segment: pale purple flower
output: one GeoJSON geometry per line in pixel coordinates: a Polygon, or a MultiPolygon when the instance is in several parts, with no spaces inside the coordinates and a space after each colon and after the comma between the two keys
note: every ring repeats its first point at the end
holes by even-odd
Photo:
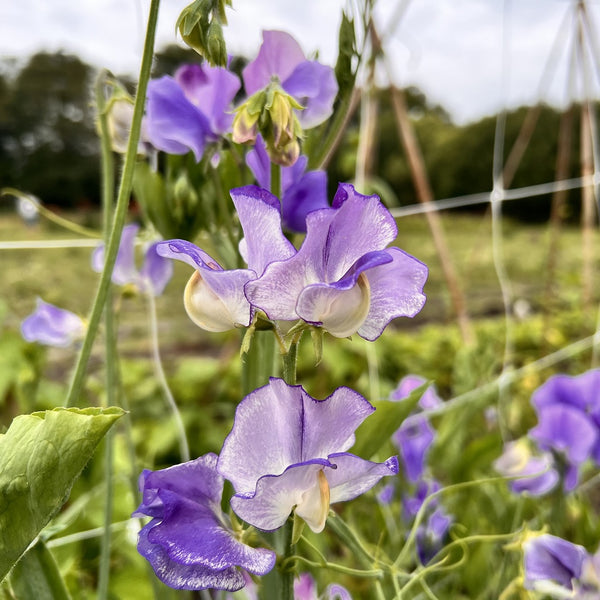
{"type": "Polygon", "coordinates": [[[29,342],[37,342],[44,345],[59,347],[69,347],[84,337],[86,329],[84,321],[77,315],[70,311],[57,307],[38,298],[36,304],[36,310],[30,315],[24,319],[21,325],[21,332],[24,339],[29,342]]]}
{"type": "Polygon", "coordinates": [[[322,595],[318,595],[316,583],[313,577],[308,573],[301,573],[298,578],[294,580],[294,600],[353,600],[348,591],[342,586],[335,584],[330,584],[322,595]]]}
{"type": "MultiPolygon", "coordinates": [[[[135,259],[135,240],[140,226],[133,224],[123,228],[118,253],[111,278],[114,283],[118,285],[132,284],[142,292],[150,293],[154,296],[159,296],[164,290],[173,273],[173,264],[157,254],[157,242],[153,243],[147,246],[142,267],[138,270],[135,259]]],[[[92,269],[97,272],[103,272],[105,247],[101,243],[94,251],[92,255],[92,269]]]]}
{"type": "Polygon", "coordinates": [[[173,154],[185,154],[191,150],[198,162],[202,157],[206,144],[215,141],[230,129],[233,118],[231,111],[231,104],[241,84],[238,77],[224,68],[205,65],[189,64],[181,67],[177,70],[174,77],[166,76],[149,82],[148,88],[145,124],[148,137],[153,146],[162,151],[173,154]]]}
{"type": "Polygon", "coordinates": [[[305,109],[296,112],[302,128],[311,128],[321,123],[331,115],[338,88],[333,69],[318,62],[306,60],[303,51],[291,35],[281,31],[263,31],[263,43],[256,58],[244,68],[242,75],[246,92],[249,96],[269,85],[274,77],[278,78],[283,90],[293,96],[305,109]]]}
{"type": "Polygon", "coordinates": [[[272,261],[287,259],[295,253],[295,249],[285,237],[281,229],[281,218],[278,198],[254,185],[233,189],[230,193],[236,208],[245,237],[240,245],[240,250],[248,265],[246,269],[226,270],[205,252],[190,242],[183,240],[169,240],[158,244],[157,251],[161,256],[182,261],[197,269],[188,282],[184,295],[184,302],[187,313],[196,324],[206,330],[216,332],[225,331],[238,326],[249,326],[253,317],[253,308],[244,294],[244,284],[260,276],[272,261]]]}
{"type": "Polygon", "coordinates": [[[539,425],[530,432],[531,437],[537,441],[541,448],[562,452],[569,464],[575,468],[589,458],[593,458],[600,465],[600,370],[596,369],[575,377],[564,375],[553,376],[533,393],[532,402],[538,415],[539,425]]]}
{"type": "Polygon", "coordinates": [[[525,588],[530,589],[540,589],[540,584],[554,582],[567,589],[572,590],[574,581],[580,578],[584,562],[589,555],[583,546],[574,544],[563,539],[549,534],[543,534],[529,539],[523,543],[524,554],[525,588]]]}
{"type": "MultiPolygon", "coordinates": [[[[285,228],[295,232],[306,232],[306,216],[311,211],[329,206],[327,196],[327,176],[325,171],[318,170],[306,172],[308,158],[302,154],[292,167],[281,167],[281,205],[283,224],[285,228]]],[[[254,148],[247,153],[246,161],[259,185],[266,189],[271,189],[271,163],[261,136],[259,135],[254,148]]]]}
{"type": "Polygon", "coordinates": [[[509,442],[506,444],[502,455],[494,463],[494,468],[501,474],[508,477],[520,477],[511,481],[511,488],[516,493],[527,492],[534,496],[544,495],[555,488],[559,480],[559,475],[555,467],[552,455],[546,451],[537,457],[531,454],[526,439],[509,442]]]}
{"type": "Polygon", "coordinates": [[[282,527],[293,509],[316,533],[324,528],[330,504],[352,499],[373,487],[383,476],[398,474],[398,460],[395,456],[382,463],[370,462],[347,452],[355,442],[354,431],[375,409],[366,399],[348,388],[339,388],[327,399],[318,401],[309,396],[302,387],[288,385],[283,380],[272,378],[268,384],[251,393],[237,406],[233,428],[224,442],[218,465],[219,472],[232,482],[236,493],[231,500],[231,506],[240,518],[260,529],[270,531],[282,527]]]}
{"type": "MultiPolygon", "coordinates": [[[[413,414],[406,419],[392,437],[393,442],[399,448],[407,480],[413,483],[417,481],[422,477],[429,449],[435,438],[435,431],[426,417],[418,414],[413,414]]],[[[426,383],[425,379],[415,375],[407,375],[400,382],[398,386],[390,395],[390,399],[400,401],[406,399],[412,391],[426,383]]],[[[419,407],[425,410],[434,408],[442,403],[433,386],[429,386],[419,400],[419,407]]]]}
{"type": "Polygon", "coordinates": [[[288,260],[271,263],[259,279],[246,284],[246,295],[251,303],[265,312],[270,319],[288,321],[301,319],[312,325],[321,327],[336,337],[346,337],[356,333],[370,341],[376,339],[391,320],[400,316],[413,316],[419,312],[426,300],[422,291],[428,272],[424,264],[396,247],[385,248],[396,239],[397,229],[394,219],[377,197],[358,194],[350,184],[340,184],[331,207],[310,212],[307,216],[307,234],[300,250],[288,260]]]}
{"type": "Polygon", "coordinates": [[[145,470],[140,477],[140,489],[143,494],[143,500],[133,516],[148,516],[153,519],[140,530],[137,549],[151,564],[157,576],[167,585],[176,589],[198,590],[212,588],[234,591],[243,587],[245,583],[244,574],[240,568],[257,575],[264,575],[274,567],[275,554],[268,549],[248,547],[236,538],[221,510],[221,500],[223,480],[216,470],[217,458],[216,454],[208,454],[197,459],[155,472],[145,470]]]}

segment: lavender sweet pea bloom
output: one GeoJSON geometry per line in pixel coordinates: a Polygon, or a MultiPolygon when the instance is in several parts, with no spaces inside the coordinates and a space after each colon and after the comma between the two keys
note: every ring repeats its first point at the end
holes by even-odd
{"type": "Polygon", "coordinates": [[[278,198],[254,185],[231,190],[230,194],[235,205],[245,237],[240,246],[240,250],[248,265],[247,269],[225,270],[210,256],[192,243],[184,240],[170,240],[158,244],[157,251],[160,256],[183,261],[196,269],[189,281],[184,292],[184,302],[186,310],[192,321],[207,331],[220,332],[239,326],[249,326],[253,317],[253,309],[244,294],[244,284],[262,274],[267,266],[274,260],[284,260],[295,254],[295,249],[285,237],[281,229],[281,218],[278,198]]]}
{"type": "Polygon", "coordinates": [[[45,302],[38,297],[35,311],[23,320],[21,327],[21,332],[24,339],[29,342],[37,342],[44,345],[67,348],[85,336],[86,328],[85,323],[78,315],[45,302]]]}
{"type": "MultiPolygon", "coordinates": [[[[287,229],[296,232],[306,232],[306,216],[311,211],[329,206],[327,196],[327,176],[325,171],[313,171],[305,172],[308,160],[306,156],[301,155],[292,167],[281,167],[281,200],[283,224],[287,229]]],[[[262,137],[258,135],[255,148],[247,153],[246,161],[258,183],[262,188],[271,189],[271,163],[262,137]]]]}
{"type": "Polygon", "coordinates": [[[145,123],[148,138],[155,148],[173,154],[185,154],[191,150],[198,162],[202,157],[206,143],[214,141],[230,129],[233,116],[229,110],[234,97],[241,85],[237,76],[223,68],[205,65],[189,64],[181,67],[177,70],[174,77],[166,76],[149,82],[145,123]]]}
{"type": "Polygon", "coordinates": [[[234,591],[243,587],[245,583],[243,569],[257,575],[264,575],[274,567],[275,554],[267,549],[253,548],[240,542],[229,527],[220,506],[223,484],[223,480],[216,470],[217,458],[216,454],[208,454],[197,459],[159,471],[145,470],[140,478],[140,489],[143,494],[143,500],[133,516],[149,516],[153,519],[143,527],[139,534],[138,550],[151,564],[157,576],[166,584],[175,589],[197,590],[212,588],[234,591]]]}
{"type": "Polygon", "coordinates": [[[428,274],[427,266],[396,247],[386,248],[396,237],[397,229],[394,219],[377,197],[358,194],[350,184],[341,184],[334,198],[332,207],[310,212],[307,217],[307,234],[301,249],[287,261],[271,263],[258,280],[246,284],[246,295],[251,303],[265,312],[270,319],[288,321],[300,318],[312,325],[320,326],[335,337],[346,337],[356,333],[370,341],[376,339],[391,320],[400,316],[413,316],[419,312],[426,300],[422,290],[428,274]]]}
{"type": "Polygon", "coordinates": [[[249,96],[269,85],[273,77],[278,78],[283,89],[300,103],[305,109],[296,112],[302,128],[311,128],[321,123],[331,115],[338,88],[333,69],[314,61],[307,61],[299,45],[290,34],[280,31],[263,31],[263,43],[256,58],[244,68],[242,75],[246,92],[249,96]]]}
{"type": "Polygon", "coordinates": [[[567,461],[575,469],[588,458],[592,458],[600,465],[600,369],[595,369],[576,377],[564,375],[553,376],[535,391],[532,397],[532,402],[538,414],[539,425],[529,433],[543,449],[550,449],[564,453],[567,461]]]}
{"type": "Polygon", "coordinates": [[[397,457],[392,457],[383,463],[370,462],[347,452],[354,444],[354,432],[361,422],[374,411],[374,407],[359,394],[347,388],[339,388],[327,399],[318,401],[309,396],[301,386],[289,386],[283,380],[272,378],[269,384],[250,393],[237,407],[233,428],[224,442],[218,465],[219,472],[232,482],[236,493],[231,500],[231,506],[238,516],[255,527],[269,531],[282,527],[293,509],[316,533],[323,530],[331,503],[349,500],[367,491],[384,476],[397,474],[398,470],[397,457]]]}
{"type": "Polygon", "coordinates": [[[353,600],[348,591],[342,586],[335,584],[330,584],[321,596],[318,595],[316,583],[313,577],[308,573],[302,573],[294,582],[294,600],[353,600]]]}
{"type": "MultiPolygon", "coordinates": [[[[435,438],[435,432],[426,416],[415,414],[407,418],[393,435],[392,440],[399,449],[402,459],[407,480],[413,483],[417,481],[422,477],[429,449],[435,438]]],[[[402,379],[398,386],[389,397],[393,400],[403,400],[414,390],[426,383],[425,379],[415,375],[408,375],[402,379]]],[[[442,403],[433,386],[430,386],[423,394],[419,401],[419,407],[426,410],[434,408],[442,403]]]]}
{"type": "MultiPolygon", "coordinates": [[[[154,296],[159,296],[172,276],[173,270],[172,263],[157,254],[157,243],[152,243],[147,247],[142,268],[138,270],[135,263],[135,239],[140,226],[133,224],[123,228],[119,249],[111,278],[114,283],[118,285],[134,284],[141,292],[150,293],[154,296]]],[[[97,272],[102,272],[104,265],[104,244],[100,244],[94,251],[92,255],[92,269],[97,272]]]]}
{"type": "Polygon", "coordinates": [[[573,590],[573,582],[581,576],[583,564],[588,555],[587,551],[581,546],[573,544],[561,538],[547,534],[543,534],[524,541],[523,547],[524,551],[525,588],[530,589],[541,589],[546,583],[555,582],[569,590],[573,590]]]}

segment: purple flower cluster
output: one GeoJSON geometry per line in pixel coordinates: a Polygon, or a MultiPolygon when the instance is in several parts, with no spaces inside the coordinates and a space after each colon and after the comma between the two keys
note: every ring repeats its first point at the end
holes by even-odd
{"type": "Polygon", "coordinates": [[[579,376],[556,375],[552,377],[533,393],[532,402],[538,417],[538,424],[528,432],[528,437],[538,450],[538,455],[531,455],[526,442],[514,442],[507,446],[503,455],[496,463],[497,470],[505,475],[525,477],[512,483],[513,490],[519,492],[526,491],[534,495],[542,495],[555,488],[556,484],[561,480],[566,491],[572,491],[577,485],[583,464],[590,460],[600,466],[600,370],[591,370],[579,376]]]}
{"type": "Polygon", "coordinates": [[[246,532],[234,531],[221,511],[220,505],[224,477],[233,483],[235,492],[230,505],[240,518],[260,530],[274,530],[282,526],[293,511],[316,532],[323,530],[330,504],[352,499],[373,487],[381,478],[398,472],[398,461],[395,456],[382,463],[367,461],[348,452],[354,442],[354,431],[374,409],[363,397],[347,388],[340,388],[324,401],[313,400],[300,386],[291,386],[279,379],[271,379],[269,384],[252,392],[238,405],[233,427],[218,458],[213,454],[157,472],[144,471],[139,482],[144,499],[134,515],[153,518],[139,533],[138,549],[151,563],[158,577],[173,588],[184,589],[218,588],[233,591],[245,585],[242,569],[262,576],[274,566],[274,555],[270,550],[250,548],[239,540],[246,532]]]}
{"type": "Polygon", "coordinates": [[[558,537],[548,534],[528,538],[523,544],[524,556],[524,585],[526,589],[542,592],[553,598],[577,598],[583,600],[593,600],[600,597],[600,550],[593,555],[587,552],[585,548],[558,537]]]}
{"type": "Polygon", "coordinates": [[[158,244],[157,251],[161,256],[182,260],[196,269],[185,291],[184,302],[190,318],[201,327],[210,331],[224,331],[233,327],[250,325],[258,309],[273,321],[301,322],[324,329],[335,337],[346,337],[356,333],[370,341],[379,337],[389,322],[399,316],[415,316],[426,302],[422,291],[428,272],[424,264],[396,247],[386,247],[396,239],[397,229],[394,219],[376,196],[362,196],[350,184],[340,184],[331,207],[312,211],[306,216],[307,233],[301,248],[297,251],[283,235],[279,200],[267,191],[253,186],[235,189],[231,193],[245,236],[240,245],[240,252],[248,265],[247,269],[224,270],[215,260],[198,247],[184,240],[170,240],[158,244]]]}

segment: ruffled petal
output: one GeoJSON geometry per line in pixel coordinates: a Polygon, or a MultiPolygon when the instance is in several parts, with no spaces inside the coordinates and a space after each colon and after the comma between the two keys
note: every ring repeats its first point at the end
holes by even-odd
{"type": "Polygon", "coordinates": [[[269,384],[250,393],[237,407],[233,428],[224,442],[219,461],[219,472],[233,483],[236,493],[253,493],[259,478],[265,475],[280,475],[290,465],[318,458],[325,459],[329,454],[348,450],[354,443],[354,431],[366,417],[374,411],[372,405],[359,394],[348,388],[339,388],[325,400],[319,401],[312,398],[299,386],[290,386],[280,379],[272,378],[269,384]]]}
{"type": "Polygon", "coordinates": [[[391,263],[379,266],[364,272],[370,284],[371,295],[370,310],[363,324],[357,331],[360,336],[370,341],[377,339],[391,320],[400,316],[413,317],[421,310],[426,300],[423,289],[428,276],[428,268],[418,260],[398,248],[393,247],[385,250],[393,259],[391,263]]]}
{"type": "Polygon", "coordinates": [[[296,112],[302,127],[306,129],[314,127],[325,121],[333,113],[333,106],[338,90],[338,86],[333,69],[316,61],[302,61],[294,70],[290,77],[283,81],[282,88],[301,103],[304,109],[296,112]]]}
{"type": "Polygon", "coordinates": [[[243,255],[250,269],[259,277],[270,263],[287,259],[296,254],[295,248],[284,235],[281,228],[281,216],[279,200],[268,191],[253,185],[232,189],[230,193],[240,220],[244,234],[243,255]]]}
{"type": "Polygon", "coordinates": [[[208,454],[195,460],[157,472],[145,471],[140,480],[144,500],[133,515],[137,516],[148,515],[154,519],[141,530],[137,550],[150,561],[158,576],[167,584],[178,589],[201,589],[212,587],[228,590],[235,590],[243,586],[244,581],[237,567],[241,567],[252,573],[263,575],[273,567],[275,559],[274,553],[264,549],[255,549],[241,543],[225,525],[225,516],[221,513],[220,504],[223,482],[216,470],[217,457],[213,454],[208,454]]]}
{"type": "Polygon", "coordinates": [[[398,460],[396,456],[391,457],[383,463],[377,463],[366,460],[349,453],[330,454],[329,459],[336,468],[327,470],[326,474],[329,482],[331,493],[330,499],[331,503],[351,500],[372,488],[382,477],[398,474],[399,470],[398,460]]]}
{"type": "Polygon", "coordinates": [[[201,160],[203,154],[207,136],[212,136],[209,121],[200,109],[195,106],[188,100],[179,84],[169,75],[162,78],[150,81],[148,87],[146,122],[148,137],[154,147],[170,154],[185,154],[192,150],[197,161],[201,160]]]}
{"type": "Polygon", "coordinates": [[[300,46],[292,36],[282,31],[270,30],[272,31],[263,31],[263,42],[256,58],[245,67],[242,73],[245,89],[248,96],[265,87],[270,83],[272,76],[276,76],[283,82],[292,74],[297,65],[306,59],[300,46]]]}
{"type": "Polygon", "coordinates": [[[21,327],[21,332],[24,339],[29,342],[37,342],[45,345],[57,347],[67,347],[83,337],[85,333],[85,324],[79,316],[69,311],[45,302],[38,297],[35,311],[23,320],[21,327]]]}
{"type": "MultiPolygon", "coordinates": [[[[255,493],[246,495],[237,494],[231,498],[231,507],[238,516],[249,524],[266,531],[272,531],[282,526],[285,522],[295,506],[302,505],[305,495],[310,493],[318,484],[319,472],[331,464],[326,460],[320,459],[314,459],[304,463],[291,465],[279,476],[266,475],[257,481],[255,493]]],[[[309,527],[313,524],[309,521],[309,527]]]]}
{"type": "Polygon", "coordinates": [[[174,77],[181,87],[187,99],[194,105],[201,110],[207,119],[212,133],[216,135],[221,135],[230,130],[233,119],[233,114],[230,108],[235,96],[241,85],[240,79],[226,68],[203,65],[189,64],[181,67],[176,71],[174,77]]]}

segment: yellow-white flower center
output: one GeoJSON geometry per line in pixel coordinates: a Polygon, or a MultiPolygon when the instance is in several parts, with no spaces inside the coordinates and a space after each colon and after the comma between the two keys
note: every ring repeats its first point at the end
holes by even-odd
{"type": "Polygon", "coordinates": [[[300,502],[296,505],[295,512],[299,516],[305,521],[313,532],[318,533],[324,529],[325,524],[329,510],[330,500],[330,488],[326,477],[322,469],[317,472],[315,484],[303,493],[300,502]]]}
{"type": "Polygon", "coordinates": [[[235,327],[235,321],[232,316],[230,311],[223,301],[213,292],[203,279],[198,271],[195,271],[189,280],[184,291],[184,305],[187,312],[192,321],[200,327],[211,332],[221,332],[229,330],[235,327]]]}

